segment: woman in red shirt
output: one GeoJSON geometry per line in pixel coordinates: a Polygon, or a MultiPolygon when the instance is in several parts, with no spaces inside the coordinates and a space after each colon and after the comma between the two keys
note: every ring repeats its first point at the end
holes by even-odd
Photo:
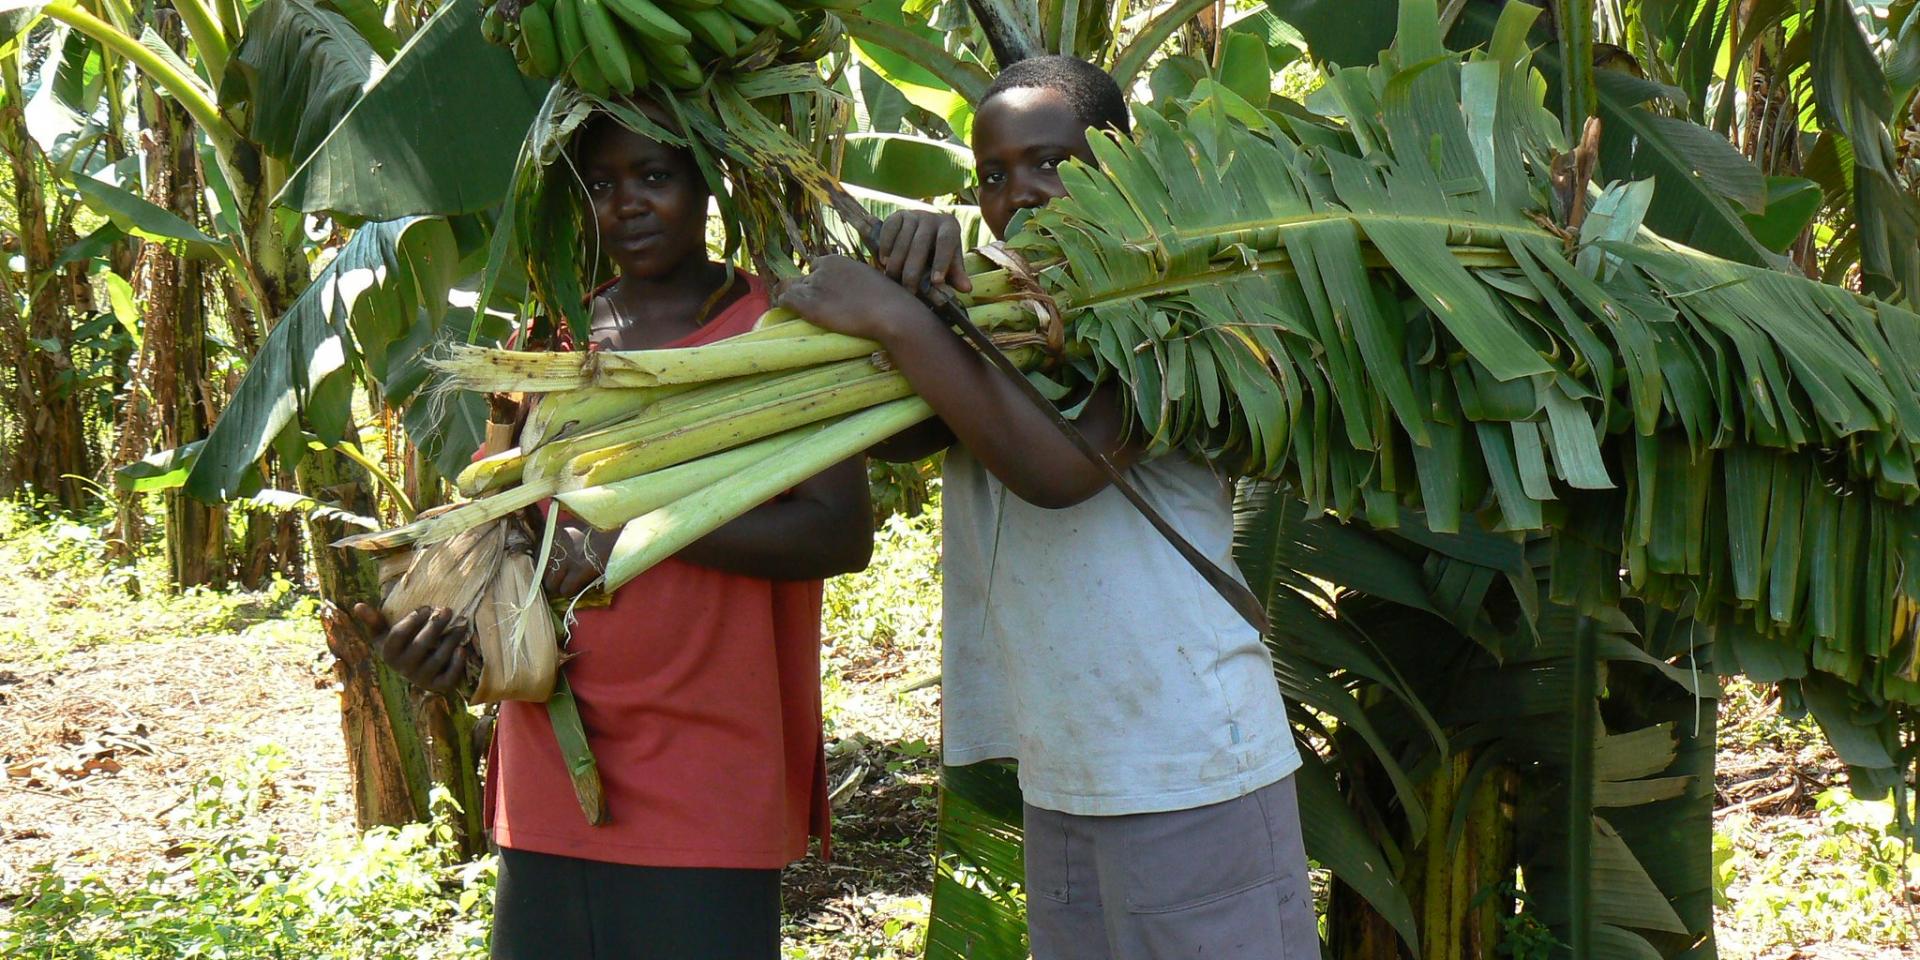
{"type": "MultiPolygon", "coordinates": [[[[565,665],[604,784],[609,823],[589,826],[577,803],[543,705],[504,702],[489,753],[486,813],[501,858],[492,952],[495,959],[603,957],[702,960],[773,960],[779,953],[779,868],[805,855],[810,836],[826,837],[825,771],[820,729],[819,627],[822,578],[865,567],[871,551],[871,527],[864,464],[855,457],[730,523],[622,587],[606,608],[577,610],[565,665]]],[[[747,331],[769,303],[762,282],[709,260],[704,242],[709,194],[690,152],[651,140],[601,113],[576,134],[574,157],[591,201],[600,240],[621,274],[592,301],[592,348],[632,350],[696,345],[747,331]]],[[[446,690],[464,673],[463,626],[443,610],[416,610],[389,627],[364,605],[355,613],[383,636],[376,649],[417,685],[446,690]]],[[[549,597],[573,597],[598,578],[615,536],[563,517],[546,582],[549,597]]]]}

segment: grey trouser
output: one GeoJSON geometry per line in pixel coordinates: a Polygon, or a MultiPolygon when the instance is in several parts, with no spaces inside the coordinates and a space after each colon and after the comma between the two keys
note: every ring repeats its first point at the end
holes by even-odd
{"type": "Polygon", "coordinates": [[[1319,960],[1320,946],[1292,776],[1236,799],[1195,809],[1117,816],[1075,816],[1028,806],[1024,807],[1028,921],[1034,960],[1319,960]]]}

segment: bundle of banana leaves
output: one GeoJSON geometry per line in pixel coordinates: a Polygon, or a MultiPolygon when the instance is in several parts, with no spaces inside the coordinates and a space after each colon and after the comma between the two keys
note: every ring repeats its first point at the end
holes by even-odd
{"type": "MultiPolygon", "coordinates": [[[[1070,195],[1035,214],[1006,249],[973,256],[970,312],[1051,383],[1118,381],[1131,401],[1139,436],[1153,452],[1200,455],[1237,474],[1285,481],[1317,511],[1447,533],[1469,513],[1494,530],[1553,532],[1555,598],[1595,606],[1623,588],[1718,626],[1735,660],[1804,663],[1849,679],[1868,695],[1920,703],[1914,600],[1920,596],[1920,315],[1828,284],[1706,256],[1641,229],[1651,184],[1615,184],[1572,197],[1586,212],[1574,231],[1551,178],[1558,129],[1531,78],[1524,28],[1504,24],[1487,51],[1451,59],[1434,32],[1402,31],[1397,64],[1335,74],[1329,91],[1345,122],[1265,112],[1206,82],[1175,111],[1140,110],[1133,140],[1094,139],[1099,165],[1063,169],[1070,195]],[[1067,347],[1049,358],[1036,331],[1057,313],[1067,347]]],[[[468,347],[443,363],[460,387],[538,396],[521,448],[481,463],[460,480],[471,501],[400,529],[353,538],[358,547],[424,546],[548,496],[597,526],[624,529],[606,578],[609,589],[788,485],[929,414],[873,347],[775,314],[753,333],[703,348],[635,354],[535,355],[468,347]]]]}

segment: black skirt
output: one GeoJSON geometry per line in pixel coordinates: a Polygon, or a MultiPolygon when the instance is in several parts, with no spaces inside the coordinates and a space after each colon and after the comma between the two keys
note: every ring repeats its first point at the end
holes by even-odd
{"type": "Polygon", "coordinates": [[[492,960],[777,960],[780,948],[779,870],[766,869],[677,868],[624,865],[501,848],[491,948],[492,960]]]}

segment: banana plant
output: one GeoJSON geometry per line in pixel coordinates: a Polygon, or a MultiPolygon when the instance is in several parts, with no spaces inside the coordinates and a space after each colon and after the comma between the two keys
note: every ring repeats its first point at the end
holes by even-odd
{"type": "MultiPolygon", "coordinates": [[[[1530,647],[1490,643],[1485,631],[1472,628],[1473,617],[1458,617],[1460,629],[1496,653],[1486,672],[1484,691],[1516,693],[1529,679],[1557,679],[1554,697],[1528,704],[1529,712],[1551,703],[1570,723],[1524,752],[1510,744],[1504,752],[1527,762],[1519,789],[1539,799],[1545,812],[1537,815],[1515,854],[1527,863],[1530,888],[1535,878],[1552,878],[1552,892],[1534,898],[1541,915],[1574,956],[1644,955],[1645,957],[1711,953],[1704,852],[1705,804],[1711,802],[1702,788],[1710,773],[1711,725],[1701,718],[1710,714],[1700,701],[1711,692],[1693,673],[1707,662],[1732,670],[1735,657],[1764,664],[1767,650],[1779,653],[1795,676],[1810,677],[1796,688],[1822,700],[1808,700],[1816,715],[1834,721],[1830,735],[1836,743],[1846,743],[1867,774],[1879,770],[1881,783],[1903,763],[1891,734],[1910,696],[1903,652],[1913,642],[1910,586],[1897,587],[1862,606],[1844,577],[1804,566],[1765,544],[1788,548],[1791,557],[1820,556],[1837,545],[1846,556],[1879,536],[1869,532],[1880,520],[1870,520],[1864,528],[1842,517],[1849,510],[1865,506],[1870,500],[1826,501],[1813,487],[1796,483],[1788,474],[1761,479],[1785,464],[1750,460],[1745,452],[1730,450],[1723,455],[1723,488],[1731,502],[1746,504],[1724,523],[1701,524],[1704,501],[1686,491],[1706,493],[1713,482],[1696,467],[1677,470],[1660,480],[1656,475],[1664,471],[1653,467],[1662,457],[1652,446],[1602,456],[1587,462],[1604,472],[1609,462],[1628,472],[1625,498],[1609,491],[1619,486],[1598,472],[1578,481],[1562,471],[1561,478],[1580,490],[1556,496],[1561,503],[1536,516],[1522,506],[1522,516],[1508,508],[1546,489],[1546,473],[1571,469],[1584,457],[1571,446],[1554,451],[1552,469],[1543,460],[1515,471],[1499,465],[1482,477],[1462,477],[1458,468],[1464,461],[1448,459],[1444,468],[1431,457],[1453,447],[1414,438],[1408,446],[1419,483],[1409,477],[1389,485],[1405,497],[1418,486],[1425,508],[1423,525],[1449,540],[1464,533],[1462,490],[1451,485],[1462,478],[1468,481],[1467,502],[1491,490],[1496,500],[1506,497],[1502,522],[1513,529],[1557,528],[1557,534],[1544,544],[1552,559],[1545,566],[1546,603],[1532,584],[1517,593],[1513,605],[1526,627],[1513,635],[1530,639],[1530,647]],[[1614,767],[1623,743],[1658,743],[1658,737],[1624,725],[1623,716],[1686,718],[1691,740],[1668,735],[1666,747],[1614,767]],[[1728,611],[1759,603],[1763,618],[1784,612],[1826,639],[1790,641],[1786,651],[1776,646],[1780,621],[1767,634],[1757,634],[1728,611]],[[1601,681],[1602,664],[1621,660],[1620,675],[1653,672],[1649,690],[1601,681]],[[1678,589],[1667,577],[1680,570],[1726,570],[1678,589]],[[1623,878],[1623,858],[1647,855],[1636,875],[1623,878]],[[1884,724],[1871,735],[1860,722],[1878,708],[1884,724]],[[1774,509],[1759,504],[1774,495],[1786,496],[1771,520],[1760,519],[1774,509]],[[1674,660],[1681,659],[1691,682],[1676,681],[1674,660]],[[1790,502],[1811,494],[1821,505],[1805,509],[1790,502]],[[1810,533],[1821,545],[1802,555],[1802,537],[1810,533]],[[1429,470],[1449,485],[1434,488],[1423,486],[1429,470]],[[1812,528],[1802,527],[1803,511],[1812,508],[1812,528]],[[1882,649],[1891,653],[1892,661],[1872,662],[1882,649]],[[1614,517],[1614,526],[1596,525],[1595,518],[1614,517]],[[1616,575],[1623,566],[1633,573],[1622,583],[1616,575]],[[1779,585],[1779,594],[1767,599],[1768,583],[1779,585]],[[1852,528],[1837,541],[1827,533],[1852,528]],[[1780,561],[1779,573],[1761,568],[1780,561]],[[1732,552],[1722,554],[1717,543],[1729,544],[1732,552]],[[1800,585],[1811,585],[1813,596],[1800,592],[1800,585]],[[1653,505],[1669,495],[1669,507],[1653,505]],[[1616,810],[1600,817],[1597,808],[1616,810]],[[1861,615],[1860,619],[1842,623],[1843,618],[1861,615]],[[1837,508],[1841,514],[1818,518],[1837,508]],[[1689,619],[1675,620],[1675,610],[1689,619]],[[1691,470],[1698,480],[1683,478],[1691,470]]],[[[1219,100],[1231,116],[1256,127],[1277,125],[1302,143],[1324,143],[1336,152],[1362,150],[1373,158],[1374,174],[1362,178],[1357,169],[1344,172],[1341,162],[1325,156],[1326,169],[1313,174],[1295,170],[1302,183],[1321,183],[1325,203],[1365,212],[1361,217],[1412,215],[1422,206],[1414,191],[1393,187],[1394,176],[1387,175],[1386,195],[1371,197],[1376,175],[1386,174],[1386,154],[1395,143],[1429,144],[1436,164],[1456,163],[1454,145],[1479,140],[1483,147],[1460,150],[1456,168],[1465,177],[1476,167],[1487,177],[1495,208],[1524,206],[1554,194],[1562,215],[1577,211],[1588,216],[1582,229],[1563,238],[1589,250],[1579,256],[1580,268],[1619,290],[1623,276],[1612,269],[1631,260],[1647,264],[1634,254],[1614,262],[1599,250],[1626,253],[1619,243],[1643,241],[1642,224],[1652,224],[1648,216],[1655,190],[1665,200],[1665,178],[1612,188],[1589,196],[1583,181],[1578,194],[1525,186],[1508,158],[1538,148],[1527,145],[1567,141],[1561,129],[1563,121],[1580,132],[1582,111],[1597,109],[1606,117],[1605,102],[1568,108],[1564,119],[1527,112],[1523,87],[1499,78],[1526,61],[1524,47],[1529,42],[1528,18],[1517,16],[1523,7],[1507,7],[1484,32],[1488,55],[1453,69],[1432,67],[1437,30],[1408,17],[1423,4],[1401,4],[1402,45],[1409,25],[1420,27],[1421,43],[1401,47],[1397,62],[1409,73],[1399,75],[1343,68],[1329,78],[1329,91],[1320,107],[1345,117],[1344,129],[1315,133],[1315,125],[1300,113],[1270,102],[1264,117],[1247,106],[1233,107],[1227,97],[1219,100]],[[1469,119],[1465,138],[1432,125],[1435,120],[1463,108],[1469,119]],[[1422,64],[1420,80],[1411,79],[1410,64],[1422,64]]],[[[1270,201],[1286,181],[1285,163],[1255,160],[1223,133],[1199,133],[1182,151],[1146,146],[1141,157],[1122,151],[1102,159],[1112,169],[1127,173],[1121,176],[1128,201],[1118,202],[1100,180],[1083,180],[1069,174],[1071,200],[1061,205],[1070,217],[1084,218],[1089,223],[1128,223],[1142,205],[1153,212],[1142,221],[1146,236],[1158,236],[1158,217],[1169,217],[1182,238],[1196,238],[1206,233],[1206,218],[1222,214],[1229,198],[1255,195],[1228,185],[1206,202],[1173,189],[1170,199],[1146,187],[1142,179],[1149,164],[1167,181],[1206,192],[1206,179],[1193,180],[1169,166],[1168,157],[1186,154],[1232,157],[1242,171],[1259,169],[1266,175],[1258,179],[1270,201]]],[[[1314,445],[1334,441],[1344,426],[1352,443],[1383,451],[1365,440],[1370,428],[1362,420],[1351,419],[1363,397],[1376,397],[1376,416],[1395,417],[1394,409],[1404,410],[1411,437],[1418,408],[1432,406],[1431,381],[1421,390],[1403,392],[1389,362],[1362,362],[1359,354],[1378,347],[1378,335],[1393,333],[1392,325],[1374,331],[1376,345],[1368,348],[1370,322],[1357,319],[1361,314],[1348,314],[1356,352],[1352,361],[1386,380],[1362,387],[1329,370],[1325,382],[1313,384],[1313,396],[1324,396],[1323,391],[1349,398],[1339,405],[1347,420],[1313,422],[1314,445]],[[1414,403],[1413,396],[1425,397],[1425,403],[1414,403]]],[[[1626,403],[1613,414],[1642,423],[1642,434],[1651,437],[1656,420],[1669,415],[1708,447],[1731,445],[1740,435],[1729,428],[1752,430],[1735,404],[1705,408],[1697,416],[1680,412],[1704,395],[1671,379],[1660,390],[1668,399],[1654,403],[1650,394],[1626,403]],[[1682,394],[1694,394],[1695,400],[1681,400],[1682,394]]],[[[1117,348],[1148,336],[1141,330],[1131,341],[1120,310],[1110,320],[1118,340],[1095,349],[1134,390],[1165,399],[1165,391],[1174,391],[1175,375],[1184,378],[1187,392],[1205,388],[1199,370],[1179,357],[1117,348]]],[[[1369,470],[1399,468],[1371,460],[1372,467],[1317,472],[1321,454],[1315,454],[1316,472],[1307,473],[1303,463],[1299,489],[1317,508],[1330,507],[1342,515],[1362,515],[1393,528],[1393,535],[1411,536],[1416,527],[1389,505],[1353,489],[1343,496],[1335,479],[1331,488],[1319,485],[1334,476],[1370,476],[1369,470]]],[[[1764,268],[1778,261],[1751,248],[1732,244],[1725,252],[1757,264],[1744,268],[1725,260],[1710,268],[1721,280],[1710,280],[1705,273],[1680,285],[1694,291],[1784,291],[1798,282],[1764,268]]],[[[1425,804],[1409,802],[1407,790],[1390,775],[1373,776],[1372,784],[1392,784],[1391,802],[1410,812],[1423,806],[1468,811],[1459,831],[1478,805],[1464,778],[1482,761],[1467,749],[1479,746],[1456,722],[1448,734],[1457,736],[1457,752],[1446,756],[1458,776],[1451,788],[1428,796],[1425,804]],[[1463,757],[1472,764],[1459,772],[1463,757]]],[[[1435,898],[1422,901],[1419,946],[1433,956],[1484,956],[1485,944],[1461,933],[1459,904],[1486,895],[1486,889],[1469,890],[1453,907],[1437,907],[1435,898]]],[[[1201,444],[1219,455],[1247,455],[1271,468],[1260,452],[1300,441],[1297,431],[1308,428],[1306,418],[1293,420],[1294,436],[1262,437],[1267,419],[1234,424],[1201,444]]],[[[1170,445],[1192,442],[1197,410],[1142,403],[1141,415],[1147,431],[1170,445]]],[[[1429,309],[1442,312],[1467,302],[1467,288],[1444,281],[1437,261],[1406,275],[1429,309]]],[[[1764,300],[1728,301],[1689,307],[1687,313],[1714,325],[1745,315],[1756,322],[1762,315],[1781,316],[1761,306],[1764,300]]],[[[1463,573],[1455,565],[1440,564],[1450,597],[1453,591],[1474,591],[1463,609],[1481,610],[1491,572],[1463,573]]],[[[1409,828],[1409,835],[1428,844],[1428,865],[1402,878],[1431,893],[1433,884],[1446,878],[1431,865],[1438,861],[1447,871],[1458,869],[1458,862],[1437,860],[1436,835],[1409,828]]],[[[1532,350],[1472,344],[1468,336],[1480,336],[1455,327],[1454,332],[1481,363],[1531,362],[1532,350]]],[[[1610,372],[1600,375],[1616,384],[1641,378],[1651,370],[1637,346],[1606,362],[1610,372]]],[[[1405,752],[1374,748],[1364,737],[1349,742],[1338,754],[1362,765],[1377,757],[1405,759],[1405,752]]],[[[1550,102],[1574,104],[1575,83],[1592,83],[1597,98],[1606,80],[1586,70],[1565,70],[1563,88],[1550,102]]],[[[1727,157],[1730,147],[1681,169],[1685,180],[1706,179],[1710,187],[1717,177],[1745,177],[1738,167],[1700,170],[1697,164],[1727,157]]],[[[1228,309],[1195,290],[1187,307],[1202,315],[1223,309],[1228,315],[1259,313],[1251,300],[1228,309]]],[[[1887,331],[1906,330],[1913,315],[1886,301],[1873,307],[1887,331]]],[[[1882,556],[1880,563],[1868,565],[1883,572],[1869,575],[1867,581],[1891,584],[1887,573],[1908,567],[1893,554],[1868,546],[1868,553],[1882,556]]],[[[1392,929],[1387,937],[1361,937],[1366,946],[1346,955],[1392,955],[1392,929]]],[[[1879,462],[1904,477],[1913,468],[1911,451],[1894,452],[1879,462]]],[[[948,848],[965,851],[974,839],[962,831],[966,821],[955,821],[948,848]]],[[[1324,365],[1338,352],[1331,345],[1351,341],[1328,330],[1321,341],[1324,365]]],[[[1872,507],[1906,515],[1910,499],[1903,493],[1872,507]]],[[[1568,30],[1566,10],[1580,9],[1578,4],[1562,4],[1560,36],[1573,47],[1584,42],[1568,30]]],[[[1289,241],[1291,270],[1300,271],[1309,245],[1289,241]]],[[[1177,258],[1182,245],[1165,239],[1129,249],[1164,249],[1177,258]]],[[[1094,299],[1110,280],[1102,279],[1094,290],[1073,290],[1072,302],[1094,299]]],[[[1474,219],[1443,203],[1432,207],[1450,209],[1443,220],[1464,227],[1464,220],[1474,219]]],[[[1829,376],[1806,370],[1790,378],[1806,387],[1829,376]]],[[[1408,268],[1410,249],[1398,253],[1381,247],[1385,259],[1408,268]]],[[[1851,301],[1846,291],[1824,290],[1817,297],[1835,304],[1851,301]]],[[[1300,229],[1300,211],[1278,221],[1283,234],[1300,229]]],[[[1482,434],[1481,441],[1497,443],[1502,457],[1521,450],[1482,434]]],[[[1910,543],[1910,533],[1890,531],[1883,543],[1910,543]]],[[[1111,283],[1123,285],[1130,265],[1115,266],[1111,283]]],[[[1310,270],[1321,273],[1333,262],[1315,254],[1310,270]]],[[[1408,720],[1373,727],[1408,730],[1417,726],[1408,720]]],[[[1514,369],[1483,382],[1516,382],[1514,369]]],[[[1406,634],[1430,644],[1431,627],[1406,634]]],[[[1377,243],[1394,244],[1369,225],[1365,230],[1377,243]]],[[[1245,401],[1247,382],[1235,381],[1230,389],[1245,401]]],[[[1470,6],[1455,23],[1476,26],[1470,6]]],[[[1362,577],[1369,567],[1342,570],[1341,577],[1362,577]]],[[[1689,250],[1682,256],[1704,267],[1708,260],[1689,250]]],[[[1905,369],[1907,362],[1887,355],[1889,369],[1905,369]]],[[[1698,183],[1682,184],[1681,196],[1699,193],[1698,183]]],[[[1245,242],[1254,250],[1268,243],[1249,234],[1245,242]]],[[[1569,65],[1591,63],[1591,57],[1564,57],[1569,65]]],[[[1859,776],[1858,786],[1870,790],[1875,776],[1859,776]]],[[[1430,714],[1446,717],[1445,703],[1431,705],[1430,714]]],[[[1285,313],[1314,312],[1319,308],[1304,304],[1285,313]]],[[[1550,409],[1561,401],[1546,400],[1531,409],[1550,409]]],[[[1307,700],[1306,690],[1289,687],[1295,698],[1307,700]]],[[[1364,581],[1338,581],[1364,592],[1364,581]]],[[[1473,401],[1474,405],[1492,400],[1498,389],[1473,401]]],[[[1259,340],[1258,327],[1243,332],[1250,340],[1259,340]]],[[[1545,449],[1557,441],[1523,441],[1545,449]]],[[[1895,394],[1908,394],[1910,385],[1894,386],[1895,394]]],[[[1729,216],[1726,223],[1746,226],[1747,221],[1729,216]]],[[[1282,352],[1264,343],[1266,357],[1282,352]]],[[[1462,408],[1469,420],[1485,415],[1462,408]]],[[[1285,655],[1277,656],[1286,683],[1285,655]]],[[[1491,316],[1485,310],[1469,310],[1476,317],[1491,316]]],[[[1477,700],[1499,702],[1499,697],[1477,696],[1477,700]]],[[[1497,767],[1511,760],[1485,759],[1497,767]]],[[[1104,258],[1103,263],[1119,263],[1127,258],[1104,258]]],[[[1545,273],[1527,272],[1537,283],[1545,273]]],[[[1501,718],[1498,723],[1511,726],[1515,718],[1501,718]]],[[[1578,338],[1575,327],[1559,327],[1578,338]]],[[[1816,408],[1828,400],[1808,399],[1816,408]]],[[[1802,458],[1789,471],[1808,465],[1802,458]]],[[[1718,389],[1700,381],[1709,394],[1718,389]]],[[[1750,366],[1754,356],[1736,362],[1750,366]]],[[[1553,727],[1533,723],[1544,733],[1553,727]]],[[[1157,129],[1144,135],[1154,141],[1157,129]]]]}
{"type": "MultiPolygon", "coordinates": [[[[1724,139],[1731,137],[1771,175],[1766,190],[1793,198],[1780,224],[1749,223],[1765,246],[1781,251],[1809,225],[1810,181],[1818,184],[1819,205],[1837,232],[1820,267],[1831,282],[1858,268],[1864,288],[1878,297],[1911,298],[1920,232],[1920,211],[1910,159],[1902,157],[1895,132],[1912,114],[1916,64],[1920,66],[1920,27],[1915,27],[1912,4],[1874,4],[1842,0],[1769,0],[1745,5],[1696,1],[1670,4],[1616,4],[1617,16],[1601,18],[1600,27],[1614,71],[1628,71],[1629,80],[1614,79],[1615,96],[1654,106],[1667,117],[1709,124],[1724,139]]],[[[1747,173],[1745,187],[1731,194],[1752,218],[1759,189],[1747,173]]],[[[1731,237],[1724,222],[1714,231],[1722,240],[1731,237]]],[[[1802,255],[1802,267],[1814,267],[1812,256],[1802,255]]]]}
{"type": "MultiPolygon", "coordinates": [[[[154,41],[138,10],[123,0],[9,2],[3,5],[9,43],[40,22],[55,22],[98,43],[111,64],[129,64],[186,110],[208,157],[207,178],[222,202],[221,237],[170,238],[193,246],[212,238],[252,296],[255,319],[269,331],[227,411],[205,440],[129,467],[125,481],[152,490],[176,486],[214,503],[249,494],[260,485],[259,458],[272,450],[282,472],[297,472],[305,499],[327,506],[307,518],[315,543],[338,539],[340,517],[373,513],[371,462],[357,452],[347,413],[357,384],[397,408],[421,392],[421,357],[453,314],[460,332],[486,328],[482,303],[448,304],[465,254],[484,248],[484,223],[469,217],[420,219],[373,207],[346,209],[346,199],[382,196],[447,215],[488,208],[503,196],[517,141],[498,132],[529,120],[542,90],[516,73],[503,51],[481,44],[473,4],[444,4],[425,29],[393,30],[376,5],[358,0],[271,0],[251,7],[183,0],[175,5],[192,41],[192,62],[154,41]],[[355,234],[314,278],[300,232],[286,229],[287,202],[346,218],[385,217],[355,234]],[[449,84],[433,74],[451,63],[472,83],[449,84]],[[301,412],[321,442],[310,442],[295,419],[301,412]],[[460,156],[428,146],[475,147],[460,156]],[[444,109],[422,114],[412,108],[425,101],[444,109]]],[[[468,814],[464,841],[479,850],[478,795],[465,711],[412,698],[403,681],[370,657],[351,620],[339,615],[325,621],[347,683],[345,724],[362,824],[424,819],[432,782],[448,783],[468,814]]],[[[407,405],[404,421],[446,468],[477,444],[479,417],[471,403],[407,405]]],[[[372,567],[334,551],[317,550],[316,571],[335,609],[378,596],[372,567]]],[[[113,216],[150,235],[181,232],[129,197],[85,186],[113,216]]]]}
{"type": "Polygon", "coordinates": [[[19,421],[16,435],[0,437],[6,455],[0,466],[0,484],[15,489],[28,486],[66,508],[80,508],[86,495],[84,480],[92,474],[96,454],[87,440],[87,392],[79,382],[75,330],[67,307],[88,302],[84,268],[91,257],[74,234],[74,214],[82,207],[72,192],[47,188],[56,171],[85,164],[99,151],[98,137],[60,124],[50,131],[42,117],[61,114],[54,73],[65,58],[51,55],[37,78],[27,75],[25,51],[12,43],[0,56],[0,150],[7,158],[19,270],[11,262],[0,266],[0,308],[8,313],[0,329],[0,356],[13,371],[7,382],[14,409],[29,413],[19,421]],[[29,84],[37,81],[30,100],[29,84]]]}

